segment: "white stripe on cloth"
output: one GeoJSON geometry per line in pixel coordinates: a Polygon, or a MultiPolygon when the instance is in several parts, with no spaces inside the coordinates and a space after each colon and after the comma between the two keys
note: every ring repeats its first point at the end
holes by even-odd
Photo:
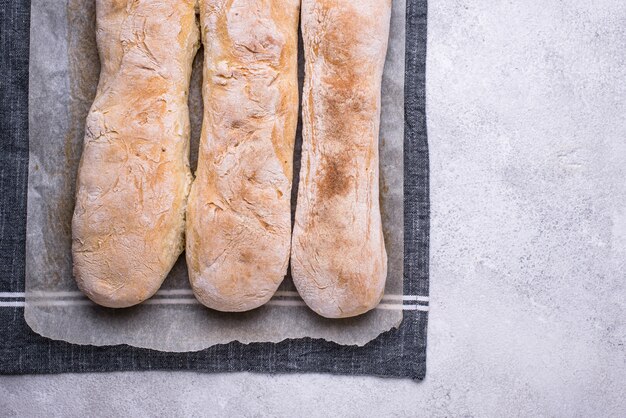
{"type": "MultiPolygon", "coordinates": [[[[45,307],[89,305],[93,303],[84,297],[83,293],[76,291],[63,291],[53,292],[36,291],[28,293],[29,305],[45,307]],[[63,300],[63,298],[75,298],[73,297],[83,298],[85,299],[77,299],[63,300]],[[56,300],[52,298],[61,298],[56,300]]],[[[402,302],[423,302],[428,303],[429,299],[427,296],[407,295],[384,295],[381,303],[375,309],[390,310],[421,311],[429,311],[428,305],[406,304],[402,302]],[[389,301],[402,303],[384,303],[389,301]]],[[[195,305],[200,303],[193,297],[183,297],[194,295],[191,289],[159,290],[153,298],[142,303],[148,305],[195,305]],[[184,296],[177,298],[162,298],[168,296],[184,296]]],[[[272,299],[266,304],[272,306],[281,306],[290,307],[307,305],[301,300],[290,300],[272,299]]],[[[0,298],[9,299],[22,299],[26,297],[25,292],[0,292],[0,298]]],[[[0,307],[22,307],[26,306],[26,301],[0,301],[0,307]]],[[[292,291],[277,291],[273,297],[290,297],[299,298],[298,292],[292,291]]]]}
{"type": "Polygon", "coordinates": [[[23,292],[0,292],[0,298],[23,298],[25,297],[25,293],[23,292]]]}
{"type": "MultiPolygon", "coordinates": [[[[44,301],[29,302],[29,305],[41,307],[63,307],[89,305],[94,303],[88,300],[73,300],[69,301],[59,300],[50,300],[44,301]]],[[[196,305],[200,303],[195,299],[150,299],[142,303],[146,305],[196,305]]],[[[429,307],[424,305],[412,305],[390,304],[380,304],[374,309],[389,310],[420,311],[429,311],[429,307]]],[[[271,300],[266,304],[271,306],[298,307],[305,307],[306,303],[299,301],[277,300],[271,300]]],[[[0,307],[25,307],[26,303],[23,301],[10,301],[6,302],[0,302],[0,307]]]]}
{"type": "MultiPolygon", "coordinates": [[[[78,291],[69,291],[65,292],[61,291],[56,292],[34,291],[29,293],[29,297],[41,298],[56,297],[83,297],[82,293],[78,291]]],[[[384,295],[382,300],[399,301],[412,301],[429,302],[429,296],[404,295],[384,295]]],[[[193,293],[191,289],[170,289],[166,290],[159,290],[155,296],[193,296],[193,293]]],[[[278,291],[273,295],[276,297],[300,297],[297,291],[278,291]]],[[[24,292],[17,292],[13,293],[7,292],[0,292],[0,298],[19,298],[25,296],[24,292]]]]}

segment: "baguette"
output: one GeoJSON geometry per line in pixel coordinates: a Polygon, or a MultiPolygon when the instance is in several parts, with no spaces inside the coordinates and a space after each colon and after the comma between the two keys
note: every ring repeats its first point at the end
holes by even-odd
{"type": "Polygon", "coordinates": [[[391,5],[390,0],[302,0],[302,28],[306,63],[303,96],[303,153],[292,247],[292,274],[296,287],[309,307],[324,317],[339,318],[356,316],[374,308],[381,301],[387,274],[387,259],[382,228],[379,201],[379,159],[378,148],[381,102],[381,82],[388,40],[391,5]]]}
{"type": "Polygon", "coordinates": [[[199,30],[196,23],[195,0],[97,0],[97,40],[101,63],[101,73],[96,97],[87,118],[84,146],[78,173],[76,202],[72,224],[74,275],[79,288],[93,301],[104,306],[116,308],[132,306],[149,298],[157,291],[183,249],[186,201],[191,181],[188,157],[190,126],[187,105],[188,92],[192,61],[199,45],[199,30]]]}
{"type": "Polygon", "coordinates": [[[291,229],[290,197],[292,182],[292,165],[298,109],[297,62],[297,38],[300,0],[200,0],[200,17],[205,50],[203,97],[205,107],[197,173],[193,183],[188,206],[186,255],[191,284],[196,297],[202,304],[220,311],[247,311],[263,305],[271,298],[286,274],[290,251],[291,229]]]}

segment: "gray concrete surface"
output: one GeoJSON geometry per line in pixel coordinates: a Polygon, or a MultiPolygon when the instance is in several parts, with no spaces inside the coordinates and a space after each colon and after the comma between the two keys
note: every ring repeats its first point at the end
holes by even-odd
{"type": "Polygon", "coordinates": [[[154,373],[3,377],[0,382],[0,415],[33,416],[338,416],[535,416],[626,417],[626,61],[626,3],[622,0],[539,0],[513,1],[475,0],[431,0],[428,81],[428,103],[433,177],[432,310],[429,330],[428,375],[424,383],[325,376],[204,375],[192,373],[154,373]]]}

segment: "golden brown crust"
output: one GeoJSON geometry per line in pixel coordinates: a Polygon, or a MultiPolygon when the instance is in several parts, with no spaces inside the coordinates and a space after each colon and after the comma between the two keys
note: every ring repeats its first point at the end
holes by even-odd
{"type": "Polygon", "coordinates": [[[189,142],[189,122],[187,106],[188,88],[192,61],[199,44],[199,35],[195,14],[195,0],[97,0],[97,39],[102,66],[97,95],[87,119],[84,148],[78,175],[76,203],[73,220],[73,243],[74,275],[81,290],[95,302],[108,307],[126,307],[142,302],[156,292],[183,249],[184,215],[191,177],[188,160],[189,142]]]}
{"type": "Polygon", "coordinates": [[[189,198],[187,228],[187,260],[192,287],[197,298],[208,307],[223,311],[245,311],[258,307],[269,300],[286,274],[291,240],[290,201],[293,150],[297,120],[298,97],[297,82],[297,35],[299,8],[299,0],[200,0],[200,17],[205,48],[204,87],[205,110],[197,173],[189,198]]]}
{"type": "Polygon", "coordinates": [[[378,140],[380,117],[381,83],[388,39],[391,4],[385,0],[302,0],[302,26],[306,64],[306,74],[303,95],[303,156],[292,248],[292,273],[296,286],[307,304],[320,315],[331,318],[348,317],[361,314],[375,307],[382,297],[387,273],[387,258],[384,244],[379,203],[379,175],[378,140]]]}

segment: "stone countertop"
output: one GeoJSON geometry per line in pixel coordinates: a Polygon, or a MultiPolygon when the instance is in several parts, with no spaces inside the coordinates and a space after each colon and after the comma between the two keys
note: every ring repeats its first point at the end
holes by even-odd
{"type": "Polygon", "coordinates": [[[528,0],[523,2],[483,0],[431,0],[429,15],[428,115],[432,162],[432,274],[427,379],[421,382],[313,375],[202,374],[186,372],[162,372],[0,377],[0,416],[320,416],[362,417],[367,416],[626,416],[626,16],[624,0],[528,0]]]}

